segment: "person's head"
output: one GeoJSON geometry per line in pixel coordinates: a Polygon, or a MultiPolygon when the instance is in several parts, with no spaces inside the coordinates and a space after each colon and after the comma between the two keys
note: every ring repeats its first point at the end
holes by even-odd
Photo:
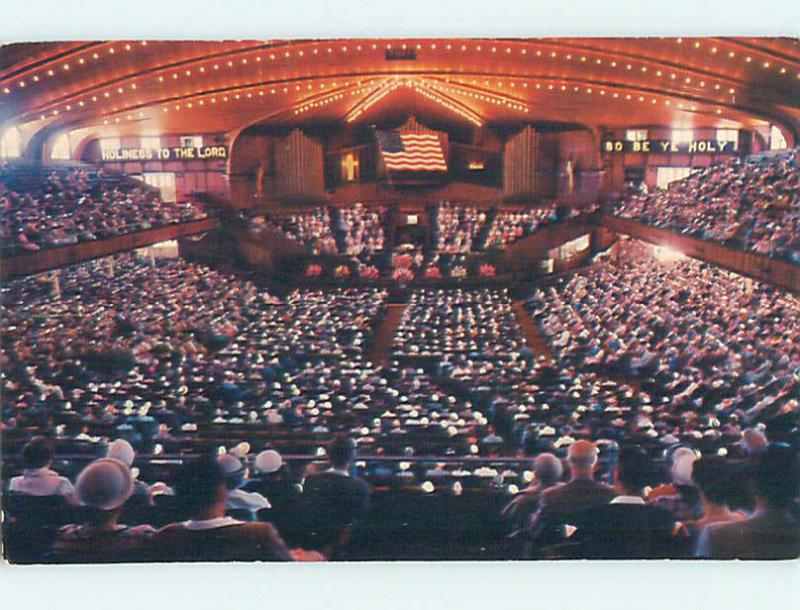
{"type": "Polygon", "coordinates": [[[617,469],[617,483],[625,493],[632,495],[641,495],[644,488],[649,483],[650,469],[650,460],[645,450],[638,446],[621,448],[618,458],[617,469]]]}
{"type": "Polygon", "coordinates": [[[680,486],[688,486],[693,484],[692,475],[693,467],[698,457],[697,453],[692,449],[688,447],[679,447],[672,453],[671,462],[671,477],[674,484],[680,486]]]}
{"type": "Polygon", "coordinates": [[[753,464],[752,473],[754,490],[758,499],[771,508],[785,508],[791,505],[800,495],[800,463],[797,456],[788,445],[782,444],[769,445],[753,464]]]}
{"type": "Polygon", "coordinates": [[[222,516],[224,512],[227,493],[224,475],[220,466],[212,456],[204,456],[198,459],[188,462],[182,468],[178,479],[174,487],[178,497],[193,516],[222,516]]]}
{"type": "Polygon", "coordinates": [[[717,456],[704,456],[693,464],[692,479],[700,491],[705,502],[719,506],[729,505],[734,486],[733,482],[734,472],[732,466],[725,460],[717,456]]]}
{"type": "Polygon", "coordinates": [[[750,455],[757,455],[762,453],[767,449],[768,441],[763,432],[758,429],[752,428],[744,431],[743,436],[744,447],[747,454],[750,455]]]}
{"type": "Polygon", "coordinates": [[[80,473],[76,481],[75,488],[76,495],[80,505],[105,514],[112,513],[121,508],[133,493],[134,483],[129,467],[120,461],[112,458],[100,458],[89,465],[80,473]]]}
{"type": "Polygon", "coordinates": [[[595,444],[589,441],[583,440],[579,440],[572,444],[569,449],[568,456],[568,461],[571,468],[573,478],[578,477],[591,477],[593,474],[598,461],[598,450],[595,444]]]}
{"type": "Polygon", "coordinates": [[[545,487],[549,487],[554,485],[559,482],[563,473],[563,467],[561,462],[556,456],[551,453],[543,453],[536,457],[533,463],[534,470],[537,480],[545,487]]]}
{"type": "Polygon", "coordinates": [[[46,438],[42,436],[36,436],[27,443],[24,448],[22,454],[24,462],[26,468],[33,469],[43,468],[49,466],[52,461],[54,452],[51,442],[46,438]]]}
{"type": "Polygon", "coordinates": [[[258,474],[267,475],[279,472],[283,464],[282,456],[276,450],[264,450],[257,455],[255,459],[254,466],[258,474]]]}
{"type": "Polygon", "coordinates": [[[353,439],[345,435],[339,435],[330,443],[327,449],[329,459],[334,468],[347,469],[354,458],[356,453],[356,444],[353,439]]]}
{"type": "Polygon", "coordinates": [[[108,445],[106,457],[118,460],[129,467],[133,464],[135,456],[135,452],[131,444],[127,441],[123,439],[116,439],[108,445]]]}
{"type": "Polygon", "coordinates": [[[226,488],[230,490],[237,489],[243,482],[246,472],[246,468],[239,458],[230,453],[226,453],[217,457],[217,463],[224,477],[226,488]]]}

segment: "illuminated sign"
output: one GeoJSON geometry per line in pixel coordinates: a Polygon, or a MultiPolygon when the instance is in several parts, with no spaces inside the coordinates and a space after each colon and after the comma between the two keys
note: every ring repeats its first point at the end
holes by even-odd
{"type": "Polygon", "coordinates": [[[178,146],[178,147],[146,148],[124,148],[103,150],[101,154],[101,161],[106,162],[135,161],[174,161],[213,160],[228,159],[228,150],[226,146],[211,146],[189,147],[178,146]]]}
{"type": "Polygon", "coordinates": [[[617,152],[650,153],[660,153],[664,154],[675,153],[682,153],[687,154],[702,153],[732,154],[738,152],[738,144],[734,141],[707,139],[709,140],[697,140],[689,142],[680,142],[669,140],[644,140],[640,141],[618,140],[603,140],[601,150],[606,153],[617,152]]]}

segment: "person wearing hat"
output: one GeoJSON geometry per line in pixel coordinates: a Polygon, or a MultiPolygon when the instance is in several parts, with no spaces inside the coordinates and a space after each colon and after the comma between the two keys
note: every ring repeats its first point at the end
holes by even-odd
{"type": "Polygon", "coordinates": [[[669,485],[663,485],[656,488],[649,493],[646,498],[648,504],[662,508],[670,512],[680,521],[692,521],[701,518],[703,507],[699,491],[695,485],[692,476],[693,466],[699,457],[696,451],[688,447],[679,447],[672,452],[671,477],[673,482],[669,485]]]}
{"type": "Polygon", "coordinates": [[[247,476],[247,467],[233,451],[226,453],[217,457],[217,462],[223,474],[227,491],[226,508],[230,511],[245,511],[250,513],[250,519],[254,520],[258,511],[272,508],[270,503],[262,494],[255,492],[249,492],[241,489],[247,476]]]}
{"type": "Polygon", "coordinates": [[[124,505],[133,493],[134,481],[127,465],[113,458],[101,458],[91,463],[78,476],[75,487],[78,503],[85,509],[86,519],[84,523],[65,526],[59,530],[52,549],[60,562],[80,561],[95,562],[112,561],[132,561],[138,557],[137,553],[143,551],[147,539],[156,530],[148,525],[132,527],[117,523],[124,505]]]}
{"type": "Polygon", "coordinates": [[[271,509],[269,514],[271,522],[275,523],[280,531],[294,523],[293,514],[297,508],[301,498],[302,489],[300,485],[293,482],[288,478],[282,457],[277,451],[269,449],[261,452],[256,456],[251,475],[241,488],[246,492],[256,493],[268,499],[271,509]]]}
{"type": "Polygon", "coordinates": [[[545,490],[541,495],[540,507],[530,524],[529,533],[538,544],[545,546],[558,543],[564,540],[566,532],[565,525],[578,526],[586,512],[595,507],[608,504],[616,494],[612,488],[593,479],[598,461],[598,448],[594,443],[581,439],[570,445],[567,460],[571,473],[570,481],[545,490]]]}
{"type": "Polygon", "coordinates": [[[154,560],[167,561],[317,561],[324,559],[319,553],[299,549],[289,550],[278,532],[273,525],[263,522],[245,522],[226,515],[226,506],[228,491],[223,470],[218,460],[210,456],[204,456],[183,465],[175,486],[177,496],[190,516],[188,520],[168,525],[156,532],[151,539],[151,549],[154,560]]]}

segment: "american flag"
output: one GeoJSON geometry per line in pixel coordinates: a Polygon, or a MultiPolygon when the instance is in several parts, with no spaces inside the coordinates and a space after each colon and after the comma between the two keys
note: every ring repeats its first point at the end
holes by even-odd
{"type": "Polygon", "coordinates": [[[416,129],[412,130],[402,130],[377,131],[377,139],[387,170],[392,171],[431,172],[447,172],[447,165],[439,135],[434,132],[416,129]]]}

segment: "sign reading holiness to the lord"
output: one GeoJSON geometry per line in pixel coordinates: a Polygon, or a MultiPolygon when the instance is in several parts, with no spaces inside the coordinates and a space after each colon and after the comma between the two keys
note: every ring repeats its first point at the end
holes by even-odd
{"type": "Polygon", "coordinates": [[[681,153],[686,154],[732,154],[738,152],[738,142],[730,141],[709,139],[707,140],[696,140],[688,142],[679,142],[668,140],[644,140],[640,141],[618,140],[603,140],[601,150],[606,153],[621,152],[661,154],[681,153]]]}
{"type": "Polygon", "coordinates": [[[202,146],[200,147],[173,147],[151,148],[124,148],[105,150],[101,151],[101,161],[106,162],[141,161],[193,161],[198,160],[202,161],[228,159],[228,150],[226,146],[202,146]]]}

